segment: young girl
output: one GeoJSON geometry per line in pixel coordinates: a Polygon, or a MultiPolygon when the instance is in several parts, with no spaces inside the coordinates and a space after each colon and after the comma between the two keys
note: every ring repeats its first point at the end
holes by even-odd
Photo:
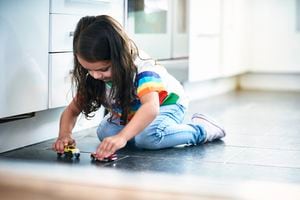
{"type": "Polygon", "coordinates": [[[63,152],[64,146],[75,142],[72,138],[71,133],[79,114],[83,113],[86,117],[92,117],[91,113],[96,110],[102,105],[109,111],[100,124],[96,132],[101,142],[95,152],[97,159],[101,160],[109,156],[125,146],[129,142],[140,148],[151,149],[159,149],[171,147],[178,145],[197,145],[224,137],[226,132],[217,124],[201,114],[194,114],[190,124],[182,124],[187,106],[187,100],[182,87],[178,81],[169,74],[164,67],[156,64],[153,60],[140,55],[137,48],[127,35],[119,23],[108,15],[83,17],[78,23],[74,35],[73,45],[74,61],[74,69],[73,76],[77,91],[72,101],[66,108],[61,116],[60,123],[59,137],[53,145],[53,149],[58,152],[63,152]]]}

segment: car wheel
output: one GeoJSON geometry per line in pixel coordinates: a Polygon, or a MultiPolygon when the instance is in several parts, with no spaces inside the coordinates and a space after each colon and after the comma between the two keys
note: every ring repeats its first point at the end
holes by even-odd
{"type": "Polygon", "coordinates": [[[71,152],[65,152],[65,154],[68,158],[72,158],[73,157],[73,153],[71,152]]]}
{"type": "Polygon", "coordinates": [[[75,153],[75,157],[78,158],[80,157],[80,153],[75,153]]]}

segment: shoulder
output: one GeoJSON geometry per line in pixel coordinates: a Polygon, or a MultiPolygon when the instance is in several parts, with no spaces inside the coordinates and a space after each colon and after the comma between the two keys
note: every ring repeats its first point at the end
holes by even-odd
{"type": "Polygon", "coordinates": [[[143,51],[140,51],[139,54],[139,56],[137,56],[134,62],[137,67],[138,71],[138,72],[144,70],[146,68],[150,68],[154,66],[155,66],[155,60],[148,55],[148,54],[143,51]]]}
{"type": "Polygon", "coordinates": [[[162,65],[158,65],[155,60],[148,55],[148,54],[143,51],[141,51],[139,55],[140,56],[135,59],[135,65],[137,66],[138,74],[147,73],[152,73],[160,75],[165,73],[166,70],[165,69],[162,65]]]}

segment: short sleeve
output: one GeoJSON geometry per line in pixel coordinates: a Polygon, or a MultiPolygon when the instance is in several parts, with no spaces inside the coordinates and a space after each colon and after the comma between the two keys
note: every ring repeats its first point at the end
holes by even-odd
{"type": "Polygon", "coordinates": [[[152,71],[144,71],[140,73],[139,73],[137,77],[137,95],[139,98],[148,93],[152,92],[165,93],[166,91],[161,78],[156,72],[152,71]]]}

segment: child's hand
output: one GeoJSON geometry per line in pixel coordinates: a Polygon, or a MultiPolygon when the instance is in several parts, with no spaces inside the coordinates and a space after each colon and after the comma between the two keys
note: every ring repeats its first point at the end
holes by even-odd
{"type": "Polygon", "coordinates": [[[119,135],[115,135],[115,136],[108,137],[103,140],[98,147],[95,153],[98,160],[102,160],[107,157],[108,157],[113,154],[118,150],[126,146],[127,141],[124,137],[119,135]]]}
{"type": "Polygon", "coordinates": [[[67,136],[59,136],[55,142],[55,143],[52,144],[52,149],[57,152],[60,153],[64,153],[64,148],[65,146],[75,144],[75,140],[73,139],[72,138],[70,135],[65,135],[67,136]]]}

